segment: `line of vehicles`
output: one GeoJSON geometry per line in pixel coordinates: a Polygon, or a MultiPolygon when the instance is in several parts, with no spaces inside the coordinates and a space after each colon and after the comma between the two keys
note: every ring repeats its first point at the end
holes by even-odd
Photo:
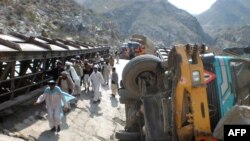
{"type": "Polygon", "coordinates": [[[120,53],[120,58],[123,59],[131,59],[137,56],[147,54],[156,54],[157,49],[154,46],[153,42],[148,38],[142,35],[138,34],[135,34],[131,36],[127,42],[124,42],[122,46],[119,51],[120,53]]]}
{"type": "MultiPolygon", "coordinates": [[[[122,75],[121,87],[119,90],[120,102],[125,104],[126,118],[126,125],[124,131],[116,131],[116,138],[122,140],[134,140],[157,141],[165,140],[178,141],[201,141],[224,140],[223,125],[228,124],[250,124],[249,116],[250,112],[250,66],[249,47],[243,48],[223,49],[223,55],[217,55],[207,52],[207,47],[203,45],[178,44],[172,48],[162,48],[156,49],[152,44],[148,47],[147,37],[138,36],[131,36],[145,42],[130,42],[136,46],[127,45],[130,50],[135,50],[135,54],[127,59],[131,59],[124,69],[122,75]]],[[[125,54],[126,50],[122,50],[121,54],[125,54]]]]}

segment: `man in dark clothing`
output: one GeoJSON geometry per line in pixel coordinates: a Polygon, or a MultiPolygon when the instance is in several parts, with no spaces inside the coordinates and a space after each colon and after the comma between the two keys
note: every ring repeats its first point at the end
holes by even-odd
{"type": "Polygon", "coordinates": [[[132,59],[135,57],[135,53],[134,48],[131,48],[129,54],[129,58],[132,59]]]}
{"type": "Polygon", "coordinates": [[[89,91],[90,84],[89,77],[91,74],[93,70],[92,69],[91,65],[86,61],[84,62],[83,73],[83,82],[84,80],[83,84],[84,82],[85,91],[89,91]]]}
{"type": "Polygon", "coordinates": [[[60,75],[62,71],[63,72],[64,71],[63,64],[61,61],[58,61],[55,68],[54,68],[50,71],[48,73],[49,76],[52,76],[54,81],[56,81],[60,75]]]}

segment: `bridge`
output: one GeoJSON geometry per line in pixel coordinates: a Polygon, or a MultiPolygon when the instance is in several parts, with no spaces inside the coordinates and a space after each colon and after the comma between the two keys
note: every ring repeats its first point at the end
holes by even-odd
{"type": "Polygon", "coordinates": [[[4,110],[11,107],[27,101],[37,96],[43,91],[47,81],[53,78],[45,74],[56,66],[56,60],[61,60],[63,63],[71,58],[74,58],[77,54],[83,59],[93,59],[96,53],[99,52],[101,56],[105,58],[109,55],[109,51],[110,47],[103,45],[97,45],[90,43],[68,40],[56,39],[52,39],[40,36],[41,37],[26,36],[16,33],[12,33],[8,34],[0,34],[0,111],[4,110]]]}

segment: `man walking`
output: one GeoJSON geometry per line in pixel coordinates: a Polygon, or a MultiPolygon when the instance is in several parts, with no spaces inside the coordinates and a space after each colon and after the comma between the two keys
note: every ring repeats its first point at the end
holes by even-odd
{"type": "Polygon", "coordinates": [[[116,64],[119,64],[119,55],[118,51],[115,52],[116,60],[116,64]]]}
{"type": "Polygon", "coordinates": [[[62,71],[64,72],[61,72],[61,77],[60,75],[57,81],[58,86],[62,89],[62,91],[66,92],[70,94],[72,94],[74,89],[74,83],[70,76],[69,75],[66,71],[62,71]]]}
{"type": "MultiPolygon", "coordinates": [[[[62,91],[67,93],[71,95],[73,94],[71,93],[75,93],[74,92],[75,85],[73,81],[69,75],[66,71],[63,71],[59,77],[57,81],[57,85],[61,88],[62,91]]],[[[74,98],[74,101],[69,101],[68,103],[70,104],[68,105],[69,107],[67,108],[71,109],[71,105],[72,103],[75,107],[76,105],[77,100],[76,102],[74,98]]]]}
{"type": "Polygon", "coordinates": [[[112,94],[111,94],[114,98],[115,96],[118,92],[118,75],[116,71],[116,68],[114,67],[112,68],[111,83],[111,88],[112,94]]]}
{"type": "Polygon", "coordinates": [[[92,74],[91,74],[89,78],[92,84],[92,88],[94,92],[94,96],[93,103],[96,103],[101,101],[101,96],[100,87],[104,80],[103,81],[103,77],[102,75],[98,70],[97,72],[98,68],[98,65],[94,65],[92,74]]]}
{"type": "Polygon", "coordinates": [[[111,68],[111,67],[108,62],[107,60],[103,66],[103,74],[104,80],[104,84],[109,85],[109,79],[111,68]]]}
{"type": "Polygon", "coordinates": [[[82,83],[81,79],[83,75],[83,70],[81,60],[76,60],[74,65],[73,66],[80,80],[80,87],[81,85],[81,81],[82,83]]]}
{"type": "Polygon", "coordinates": [[[75,70],[73,66],[72,66],[73,64],[69,62],[67,62],[65,63],[66,69],[65,71],[67,71],[69,75],[72,79],[75,84],[75,86],[74,95],[79,96],[80,96],[81,92],[80,79],[75,70]]]}
{"type": "Polygon", "coordinates": [[[114,59],[112,53],[109,57],[109,63],[113,68],[114,64],[114,59]]]}
{"type": "Polygon", "coordinates": [[[68,108],[68,105],[64,97],[61,89],[59,88],[61,87],[56,86],[56,82],[53,80],[52,80],[48,82],[48,86],[45,90],[44,92],[37,100],[34,104],[35,105],[36,105],[43,102],[45,99],[46,105],[48,116],[49,126],[50,124],[51,130],[49,131],[53,131],[60,132],[61,115],[62,109],[61,105],[61,101],[63,101],[65,109],[66,108],[68,108]]]}
{"type": "Polygon", "coordinates": [[[89,80],[89,76],[91,75],[92,70],[91,66],[87,61],[86,59],[84,63],[83,71],[84,79],[83,77],[85,90],[86,92],[89,91],[90,84],[89,80]]]}
{"type": "Polygon", "coordinates": [[[52,76],[54,81],[56,81],[60,75],[61,72],[65,70],[64,69],[63,67],[64,67],[62,62],[61,61],[57,61],[56,66],[56,67],[52,69],[52,70],[47,73],[49,76],[52,76]]]}

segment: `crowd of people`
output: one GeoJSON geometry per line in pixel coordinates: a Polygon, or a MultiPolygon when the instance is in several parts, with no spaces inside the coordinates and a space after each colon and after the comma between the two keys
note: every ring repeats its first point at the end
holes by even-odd
{"type": "MultiPolygon", "coordinates": [[[[82,94],[84,94],[92,90],[94,94],[93,99],[93,104],[98,104],[101,100],[101,86],[111,86],[111,96],[115,97],[118,92],[118,75],[114,66],[114,58],[118,56],[115,56],[111,55],[107,58],[102,58],[98,52],[92,60],[85,59],[81,59],[81,57],[77,56],[69,60],[64,63],[59,60],[56,63],[56,67],[47,73],[48,75],[53,77],[53,80],[48,82],[48,86],[43,93],[37,100],[34,104],[38,104],[44,101],[46,102],[46,106],[48,115],[49,124],[52,131],[60,132],[60,117],[62,110],[62,104],[65,109],[70,110],[72,100],[75,102],[72,104],[76,104],[78,97],[82,94]],[[84,88],[83,93],[81,90],[82,86],[84,88]]],[[[119,60],[116,62],[119,63],[119,60]]]]}

